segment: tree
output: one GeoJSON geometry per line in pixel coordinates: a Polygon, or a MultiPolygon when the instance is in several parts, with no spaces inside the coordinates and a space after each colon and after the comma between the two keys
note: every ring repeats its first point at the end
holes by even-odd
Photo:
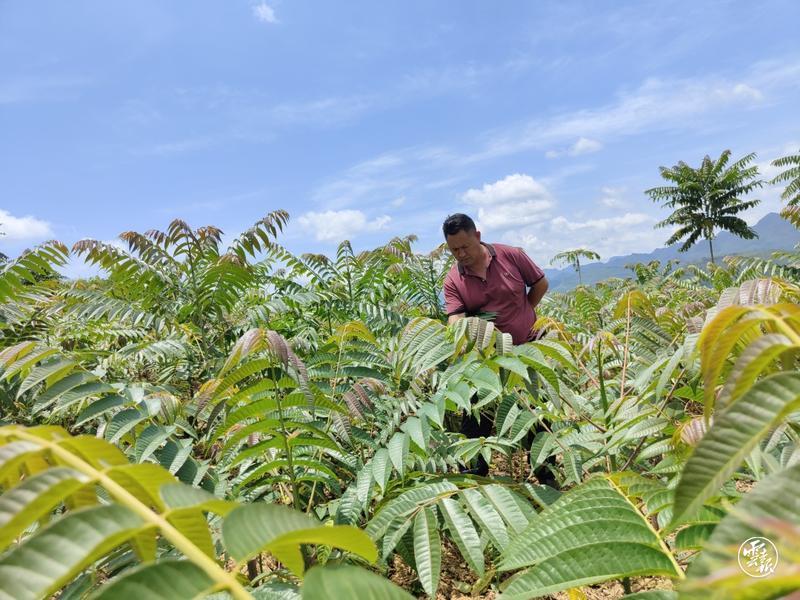
{"type": "Polygon", "coordinates": [[[714,262],[713,241],[716,231],[725,230],[744,239],[755,239],[757,235],[738,214],[759,204],[759,199],[745,200],[742,198],[765,183],[758,178],[757,166],[748,166],[755,158],[755,153],[748,154],[728,167],[731,151],[726,149],[717,160],[712,160],[707,154],[698,168],[694,168],[682,161],[670,168],[660,167],[661,177],[675,185],[651,188],[645,191],[655,202],[661,201],[664,208],[676,209],[668,218],[656,224],[656,227],[678,226],[667,242],[667,246],[683,240],[679,252],[686,252],[702,237],[708,241],[712,264],[714,262]]]}
{"type": "Polygon", "coordinates": [[[580,265],[580,259],[584,258],[588,260],[600,260],[600,255],[593,251],[588,249],[579,248],[577,249],[564,251],[555,255],[550,263],[552,265],[565,263],[571,265],[577,272],[579,279],[579,284],[582,284],[582,281],[580,265]]]}
{"type": "Polygon", "coordinates": [[[775,184],[787,181],[790,181],[782,194],[782,198],[787,201],[789,206],[795,206],[800,205],[800,151],[796,154],[779,158],[773,161],[772,165],[778,167],[788,167],[787,169],[776,176],[770,183],[775,184]]]}

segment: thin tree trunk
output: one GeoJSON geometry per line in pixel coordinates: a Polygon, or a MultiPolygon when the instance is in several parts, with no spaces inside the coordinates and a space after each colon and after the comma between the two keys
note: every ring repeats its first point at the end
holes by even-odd
{"type": "Polygon", "coordinates": [[[578,259],[576,259],[576,264],[579,280],[579,285],[582,285],[582,278],[581,274],[580,263],[578,259]]]}
{"type": "Polygon", "coordinates": [[[712,238],[708,237],[709,246],[710,250],[711,260],[712,264],[715,264],[715,260],[713,250],[712,238]]]}

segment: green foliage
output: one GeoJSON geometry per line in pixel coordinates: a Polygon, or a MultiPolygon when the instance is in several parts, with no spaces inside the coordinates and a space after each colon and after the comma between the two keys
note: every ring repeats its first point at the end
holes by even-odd
{"type": "Polygon", "coordinates": [[[525,569],[506,582],[503,588],[503,598],[532,598],[570,588],[643,573],[682,577],[682,571],[657,533],[622,490],[608,478],[594,478],[575,488],[533,519],[505,548],[498,567],[502,571],[525,569]]]}
{"type": "MultiPolygon", "coordinates": [[[[314,518],[277,505],[254,504],[241,506],[178,482],[164,469],[153,464],[129,465],[122,453],[111,445],[91,437],[71,437],[63,429],[47,425],[28,429],[10,425],[0,429],[0,478],[6,491],[0,498],[1,548],[8,550],[0,556],[0,590],[5,596],[22,599],[42,597],[53,593],[93,563],[110,566],[116,553],[129,547],[142,564],[119,572],[105,588],[97,581],[96,597],[117,597],[146,589],[153,598],[191,598],[214,591],[227,590],[234,598],[251,598],[246,585],[218,562],[211,537],[215,527],[204,516],[212,512],[224,518],[221,525],[221,539],[235,562],[234,574],[250,556],[269,551],[296,576],[302,579],[307,558],[301,551],[307,544],[324,545],[374,562],[378,553],[372,541],[360,530],[347,526],[327,527],[314,518]],[[185,558],[180,561],[158,550],[161,541],[169,544],[185,558]],[[50,510],[63,504],[64,514],[51,517],[50,510]],[[47,562],[37,559],[44,554],[51,556],[47,562]],[[23,543],[14,543],[16,536],[23,536],[23,543]]],[[[350,569],[350,586],[380,589],[372,577],[359,569],[350,569]]],[[[313,587],[338,588],[343,584],[316,572],[309,585],[310,595],[322,593],[313,587]]]]}
{"type": "Polygon", "coordinates": [[[799,538],[797,534],[800,523],[800,466],[796,465],[762,481],[758,486],[738,503],[733,511],[722,520],[705,543],[705,549],[692,564],[688,571],[688,577],[681,589],[682,598],[765,598],[780,597],[793,591],[800,587],[800,580],[796,572],[796,564],[799,538]],[[780,558],[775,573],[762,579],[751,577],[738,568],[738,550],[744,541],[756,536],[768,538],[776,544],[780,558]],[[704,580],[713,574],[721,574],[710,589],[704,580]]]}
{"type": "Polygon", "coordinates": [[[773,184],[788,182],[786,187],[782,193],[782,198],[787,201],[789,207],[800,205],[800,153],[779,158],[773,161],[771,165],[785,169],[770,182],[773,184]]]}
{"type": "Polygon", "coordinates": [[[15,260],[4,260],[0,266],[0,302],[6,302],[17,294],[33,286],[42,281],[59,277],[54,268],[65,264],[68,256],[68,249],[58,241],[51,241],[25,252],[15,260]]]}
{"type": "MultiPolygon", "coordinates": [[[[216,593],[253,598],[411,597],[388,581],[404,564],[418,575],[410,594],[432,596],[453,585],[450,552],[473,573],[459,588],[525,598],[566,590],[580,598],[580,586],[648,574],[671,579],[683,594],[785,595],[796,589],[796,493],[789,493],[800,451],[797,416],[800,325],[797,252],[765,259],[733,258],[702,268],[657,263],[630,265],[631,276],[545,297],[539,312],[546,338],[515,347],[486,314],[445,325],[438,294],[451,259],[441,248],[424,255],[413,252],[413,235],[358,254],[344,241],[333,258],[314,255],[292,256],[275,242],[287,216],[278,210],[223,250],[217,227],[194,229],[177,220],[164,232],[124,233],[129,251],[87,240],[74,250],[108,272],[107,278],[69,282],[53,276],[67,250],[51,249],[37,260],[19,258],[0,308],[0,410],[8,426],[0,433],[0,572],[30,575],[0,578],[6,594],[24,598],[62,592],[62,597],[193,597],[216,593]],[[730,576],[731,550],[738,536],[755,532],[776,539],[788,569],[759,584],[730,576]],[[466,438],[459,430],[466,413],[493,427],[483,438],[466,438]],[[482,458],[491,466],[487,478],[461,473],[482,458]],[[754,491],[743,495],[734,483],[756,483],[754,491]]],[[[718,160],[705,175],[733,185],[718,160]]],[[[651,591],[633,597],[674,598],[674,592],[651,591]]]]}
{"type": "Polygon", "coordinates": [[[714,262],[713,239],[717,230],[724,230],[746,239],[753,239],[757,235],[738,214],[757,205],[760,200],[743,200],[744,196],[763,185],[763,181],[757,179],[758,171],[757,166],[748,166],[755,158],[755,154],[749,154],[728,166],[731,154],[730,150],[725,150],[716,161],[706,156],[698,168],[694,168],[682,161],[670,168],[660,167],[661,177],[676,185],[651,188],[645,192],[653,201],[662,202],[662,207],[675,210],[668,218],[658,223],[656,227],[678,227],[665,244],[669,245],[683,240],[679,251],[685,252],[701,238],[708,240],[712,263],[714,262]]]}
{"type": "Polygon", "coordinates": [[[600,260],[600,255],[592,250],[580,248],[561,252],[553,256],[550,263],[552,265],[566,263],[573,267],[577,272],[579,279],[579,284],[582,284],[580,264],[580,259],[583,258],[589,260],[600,260]]]}

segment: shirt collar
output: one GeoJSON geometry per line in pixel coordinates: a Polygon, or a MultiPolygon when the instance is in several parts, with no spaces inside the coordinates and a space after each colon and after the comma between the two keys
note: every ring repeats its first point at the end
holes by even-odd
{"type": "MultiPolygon", "coordinates": [[[[489,253],[492,258],[496,258],[496,252],[493,246],[489,243],[479,242],[488,249],[489,253]]],[[[459,263],[457,263],[457,268],[460,275],[465,275],[465,268],[459,263]]]]}

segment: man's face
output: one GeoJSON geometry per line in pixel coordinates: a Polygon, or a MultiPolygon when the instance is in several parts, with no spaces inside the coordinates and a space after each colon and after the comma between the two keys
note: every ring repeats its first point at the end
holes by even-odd
{"type": "Polygon", "coordinates": [[[480,231],[468,232],[462,230],[455,234],[446,237],[446,242],[451,252],[458,262],[460,264],[467,267],[474,267],[479,264],[483,256],[483,249],[480,242],[480,231]]]}

